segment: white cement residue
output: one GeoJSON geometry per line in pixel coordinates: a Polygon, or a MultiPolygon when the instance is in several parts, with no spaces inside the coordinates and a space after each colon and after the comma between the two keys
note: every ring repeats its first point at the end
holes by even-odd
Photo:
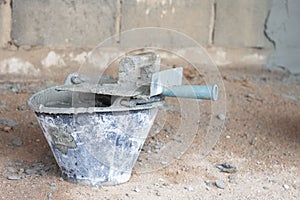
{"type": "Polygon", "coordinates": [[[47,56],[47,57],[42,60],[41,63],[42,65],[46,67],[55,66],[61,67],[66,65],[61,55],[55,53],[54,51],[50,51],[47,56]]]}
{"type": "Polygon", "coordinates": [[[82,52],[82,53],[75,56],[74,55],[73,53],[70,53],[69,58],[70,56],[70,60],[73,61],[80,63],[78,64],[83,64],[86,60],[88,55],[90,54],[86,52],[82,52]]]}
{"type": "Polygon", "coordinates": [[[6,59],[0,62],[0,74],[25,74],[38,75],[39,71],[39,69],[35,68],[34,65],[29,62],[16,58],[13,57],[13,58],[6,59]]]}
{"type": "Polygon", "coordinates": [[[252,62],[263,61],[266,59],[266,56],[257,54],[256,52],[255,54],[253,54],[247,55],[242,58],[242,61],[248,62],[252,62]]]}
{"type": "Polygon", "coordinates": [[[232,63],[228,60],[227,55],[228,54],[224,51],[217,51],[216,54],[215,60],[214,60],[215,62],[218,66],[231,64],[232,63]]]}

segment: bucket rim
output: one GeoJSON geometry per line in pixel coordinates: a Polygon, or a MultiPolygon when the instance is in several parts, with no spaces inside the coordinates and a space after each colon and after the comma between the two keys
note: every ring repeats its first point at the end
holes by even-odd
{"type": "MultiPolygon", "coordinates": [[[[47,95],[47,92],[52,92],[50,91],[59,92],[55,90],[61,86],[54,86],[37,92],[30,97],[27,102],[28,102],[29,107],[36,113],[53,114],[74,114],[87,113],[92,114],[90,113],[119,112],[129,111],[148,110],[154,108],[156,108],[163,105],[165,101],[163,100],[157,102],[153,102],[141,105],[137,105],[133,107],[120,106],[98,107],[66,107],[62,108],[56,107],[49,107],[44,105],[40,103],[35,103],[36,99],[40,96],[43,95],[47,95]]],[[[70,91],[59,91],[61,94],[62,92],[69,93],[73,93],[70,91]]]]}

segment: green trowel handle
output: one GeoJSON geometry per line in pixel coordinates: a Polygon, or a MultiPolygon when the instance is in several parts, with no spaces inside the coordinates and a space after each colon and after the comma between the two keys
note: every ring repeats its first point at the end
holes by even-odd
{"type": "Polygon", "coordinates": [[[185,98],[203,99],[207,99],[211,100],[216,101],[218,96],[218,89],[217,85],[204,86],[196,85],[183,85],[181,86],[173,86],[169,88],[164,88],[162,94],[164,96],[174,97],[185,98]]]}

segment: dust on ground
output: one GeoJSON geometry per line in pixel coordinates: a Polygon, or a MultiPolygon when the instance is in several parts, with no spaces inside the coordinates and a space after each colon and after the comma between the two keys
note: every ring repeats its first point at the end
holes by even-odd
{"type": "MultiPolygon", "coordinates": [[[[259,66],[247,68],[221,68],[222,77],[225,85],[227,101],[227,110],[226,117],[220,114],[213,116],[225,122],[224,130],[217,143],[208,156],[204,158],[199,152],[201,141],[197,136],[192,144],[180,159],[161,169],[146,173],[138,173],[134,172],[129,182],[117,186],[97,187],[82,186],[64,181],[60,176],[60,172],[39,126],[32,111],[30,111],[26,103],[28,98],[34,93],[44,88],[61,83],[40,80],[20,82],[9,81],[0,83],[0,187],[2,199],[242,199],[299,199],[300,195],[300,83],[299,78],[282,71],[268,71],[259,66]],[[222,172],[222,167],[216,168],[219,163],[226,167],[222,172]],[[233,171],[230,167],[237,167],[233,171]]],[[[155,143],[151,142],[151,138],[156,138],[154,135],[148,139],[136,165],[142,165],[143,160],[147,154],[155,153],[155,143]]],[[[196,85],[198,79],[191,71],[184,74],[196,85]]],[[[168,123],[173,124],[177,117],[171,118],[168,123]]]]}

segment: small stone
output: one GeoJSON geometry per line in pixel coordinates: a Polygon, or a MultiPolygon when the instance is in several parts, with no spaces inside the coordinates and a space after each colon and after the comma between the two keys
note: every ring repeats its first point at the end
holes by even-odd
{"type": "Polygon", "coordinates": [[[230,139],[232,137],[230,135],[226,135],[226,139],[230,139]]]}
{"type": "Polygon", "coordinates": [[[289,186],[287,184],[283,184],[283,188],[287,190],[289,189],[289,186]]]}
{"type": "Polygon", "coordinates": [[[61,177],[60,176],[59,181],[63,182],[65,180],[61,177]]]}
{"type": "Polygon", "coordinates": [[[159,178],[160,183],[161,182],[164,182],[164,179],[163,178],[159,178]]]}
{"type": "Polygon", "coordinates": [[[219,119],[223,121],[227,118],[226,117],[224,114],[220,114],[216,117],[219,119]]]}
{"type": "Polygon", "coordinates": [[[25,174],[30,175],[37,174],[37,170],[33,168],[31,169],[27,169],[25,170],[25,174]]]}
{"type": "Polygon", "coordinates": [[[0,100],[0,105],[1,107],[5,107],[7,105],[6,101],[0,100]]]}
{"type": "Polygon", "coordinates": [[[257,156],[257,151],[256,150],[252,150],[251,154],[253,157],[257,156]]]}
{"type": "Polygon", "coordinates": [[[211,187],[212,186],[212,182],[210,181],[204,181],[204,183],[205,183],[207,187],[211,187]]]}
{"type": "Polygon", "coordinates": [[[146,146],[142,149],[147,153],[151,153],[152,151],[151,152],[151,147],[147,146],[146,146]]]}
{"type": "Polygon", "coordinates": [[[232,173],[233,173],[237,172],[237,168],[236,167],[231,165],[227,163],[222,163],[224,164],[220,164],[216,165],[216,168],[220,169],[221,172],[232,173]]]}
{"type": "Polygon", "coordinates": [[[257,137],[254,137],[250,143],[251,145],[255,145],[257,141],[257,137]]]}
{"type": "Polygon", "coordinates": [[[21,162],[15,162],[15,165],[19,167],[20,167],[24,164],[21,162]]]}
{"type": "Polygon", "coordinates": [[[250,93],[249,94],[248,93],[246,97],[249,98],[254,99],[255,98],[254,94],[250,93]]]}
{"type": "Polygon", "coordinates": [[[7,179],[10,180],[19,180],[23,178],[21,175],[17,174],[11,174],[7,176],[7,179]]]}
{"type": "Polygon", "coordinates": [[[159,162],[163,165],[166,165],[169,164],[165,161],[164,161],[159,162]]]}
{"type": "Polygon", "coordinates": [[[7,164],[7,166],[11,166],[10,167],[14,165],[15,163],[13,161],[9,161],[7,164]]]}
{"type": "Polygon", "coordinates": [[[23,104],[19,106],[18,107],[17,109],[21,111],[26,110],[26,106],[27,105],[23,104]]]}
{"type": "Polygon", "coordinates": [[[235,176],[234,175],[230,175],[228,176],[229,182],[230,183],[235,183],[235,176]]]}
{"type": "Polygon", "coordinates": [[[21,92],[21,88],[20,84],[15,84],[9,89],[14,93],[20,93],[21,92]]]}
{"type": "Polygon", "coordinates": [[[140,189],[136,187],[134,190],[134,192],[135,192],[139,193],[140,191],[140,189]]]}
{"type": "Polygon", "coordinates": [[[47,198],[48,196],[48,200],[52,200],[52,193],[48,193],[47,198]]]}
{"type": "Polygon", "coordinates": [[[22,168],[20,168],[18,172],[19,175],[22,175],[24,173],[24,169],[22,168]]]}
{"type": "Polygon", "coordinates": [[[19,146],[17,147],[22,146],[22,142],[20,138],[21,137],[19,137],[15,138],[12,142],[12,144],[15,146],[19,146]]]}
{"type": "Polygon", "coordinates": [[[6,118],[0,118],[0,123],[6,126],[11,127],[17,126],[19,123],[13,120],[6,118]]]}
{"type": "Polygon", "coordinates": [[[215,183],[216,187],[220,188],[221,189],[225,189],[226,188],[226,184],[221,180],[216,180],[215,183]]]}
{"type": "Polygon", "coordinates": [[[45,176],[47,174],[45,170],[41,169],[39,173],[41,176],[45,176]]]}
{"type": "Polygon", "coordinates": [[[190,186],[186,186],[183,188],[189,191],[193,191],[193,187],[189,185],[190,186]]]}
{"type": "Polygon", "coordinates": [[[57,188],[56,182],[55,184],[54,182],[50,184],[50,188],[53,190],[56,190],[57,188]]]}
{"type": "Polygon", "coordinates": [[[263,189],[268,190],[269,188],[265,186],[263,186],[263,189]]]}
{"type": "Polygon", "coordinates": [[[157,191],[156,194],[156,196],[161,196],[160,192],[157,191]]]}
{"type": "Polygon", "coordinates": [[[7,169],[7,171],[11,173],[16,173],[17,171],[17,169],[13,167],[9,166],[5,168],[7,169]]]}
{"type": "Polygon", "coordinates": [[[12,128],[8,126],[5,126],[3,129],[3,131],[8,132],[11,130],[12,130],[12,128]]]}
{"type": "Polygon", "coordinates": [[[245,133],[246,138],[248,139],[250,136],[250,134],[249,133],[245,133]]]}
{"type": "Polygon", "coordinates": [[[33,126],[37,126],[38,124],[38,122],[34,121],[35,122],[31,122],[29,123],[33,126]]]}

